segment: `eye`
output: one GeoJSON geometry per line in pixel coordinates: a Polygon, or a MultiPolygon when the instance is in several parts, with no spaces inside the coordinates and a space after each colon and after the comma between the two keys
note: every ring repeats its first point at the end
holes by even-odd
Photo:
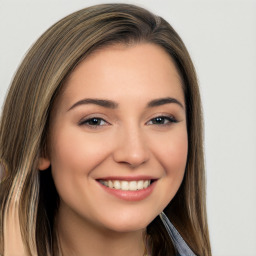
{"type": "Polygon", "coordinates": [[[85,125],[92,128],[97,128],[99,126],[104,126],[109,124],[104,120],[104,119],[96,117],[92,117],[94,118],[85,119],[87,120],[82,120],[79,124],[80,126],[85,125]]]}
{"type": "Polygon", "coordinates": [[[169,125],[173,123],[177,123],[177,120],[172,116],[160,116],[156,117],[150,120],[147,124],[152,125],[169,125]]]}

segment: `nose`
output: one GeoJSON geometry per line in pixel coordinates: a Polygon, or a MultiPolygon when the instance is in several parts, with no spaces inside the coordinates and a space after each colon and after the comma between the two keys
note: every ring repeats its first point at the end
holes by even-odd
{"type": "Polygon", "coordinates": [[[115,162],[119,163],[126,164],[132,168],[135,168],[141,165],[146,163],[149,159],[150,154],[146,141],[145,136],[143,136],[143,132],[138,128],[128,128],[125,130],[123,130],[118,133],[116,138],[117,142],[116,147],[113,153],[113,157],[115,161],[115,162]]]}

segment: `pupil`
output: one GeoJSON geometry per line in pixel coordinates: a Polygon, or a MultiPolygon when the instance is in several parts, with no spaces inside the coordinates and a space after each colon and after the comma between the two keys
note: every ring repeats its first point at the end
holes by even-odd
{"type": "Polygon", "coordinates": [[[99,124],[99,119],[93,118],[95,119],[91,119],[90,123],[93,125],[95,125],[99,124]]]}
{"type": "Polygon", "coordinates": [[[163,118],[162,117],[158,117],[155,119],[156,123],[163,123],[163,118]]]}

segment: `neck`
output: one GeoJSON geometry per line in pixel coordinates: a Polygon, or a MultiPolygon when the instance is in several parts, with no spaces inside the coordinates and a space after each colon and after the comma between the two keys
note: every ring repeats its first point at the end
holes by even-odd
{"type": "Polygon", "coordinates": [[[109,256],[132,255],[136,256],[140,256],[144,255],[144,248],[145,250],[144,241],[144,230],[133,231],[129,232],[118,232],[102,227],[93,224],[78,216],[75,218],[68,218],[72,216],[67,216],[66,211],[64,216],[60,210],[57,216],[56,223],[58,238],[61,250],[63,256],[78,256],[82,255],[87,256],[88,255],[100,256],[104,255],[109,256]]]}

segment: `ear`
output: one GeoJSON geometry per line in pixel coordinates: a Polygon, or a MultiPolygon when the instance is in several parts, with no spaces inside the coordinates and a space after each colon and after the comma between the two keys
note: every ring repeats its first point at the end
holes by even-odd
{"type": "Polygon", "coordinates": [[[48,169],[50,166],[50,160],[46,157],[40,157],[39,160],[38,165],[38,169],[42,171],[48,169]]]}

